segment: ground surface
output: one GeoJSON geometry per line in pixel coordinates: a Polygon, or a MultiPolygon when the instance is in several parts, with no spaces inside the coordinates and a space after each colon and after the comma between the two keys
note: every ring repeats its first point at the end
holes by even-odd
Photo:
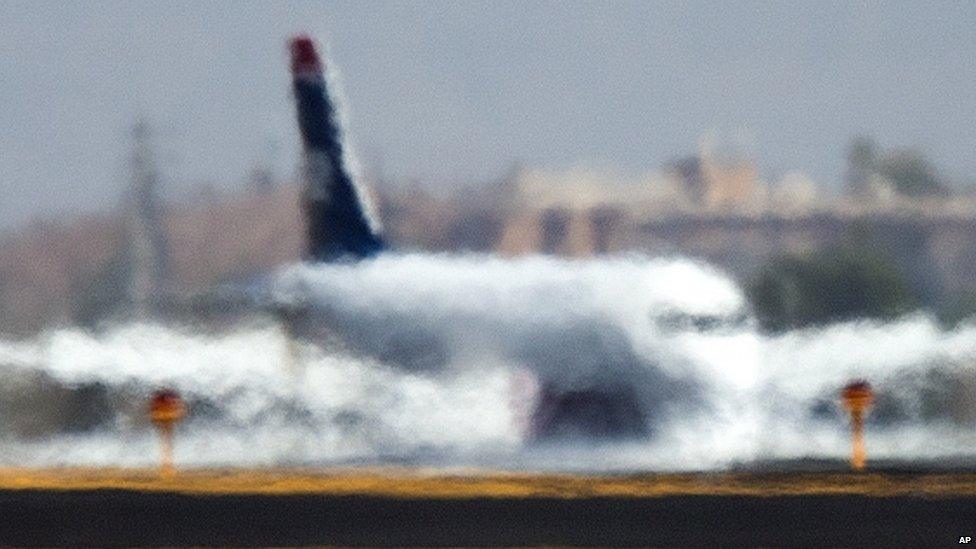
{"type": "Polygon", "coordinates": [[[976,537],[976,474],[894,472],[859,474],[817,473],[762,473],[607,476],[545,475],[407,470],[197,470],[163,478],[151,471],[84,469],[42,470],[0,469],[0,545],[265,545],[326,544],[349,545],[687,545],[720,544],[777,545],[956,545],[962,536],[976,537]]]}

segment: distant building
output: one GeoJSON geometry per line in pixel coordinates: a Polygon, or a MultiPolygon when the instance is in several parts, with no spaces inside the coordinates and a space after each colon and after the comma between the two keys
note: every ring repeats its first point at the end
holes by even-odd
{"type": "Polygon", "coordinates": [[[673,179],[650,174],[637,178],[626,178],[584,169],[574,169],[558,172],[535,169],[523,169],[511,175],[501,190],[508,195],[505,210],[499,214],[505,223],[495,250],[510,255],[538,252],[575,257],[581,257],[621,250],[621,236],[628,233],[627,224],[643,216],[686,210],[691,204],[673,179]]]}
{"type": "Polygon", "coordinates": [[[752,205],[759,192],[758,172],[754,163],[750,161],[720,161],[704,155],[682,158],[668,166],[666,172],[679,180],[689,197],[702,208],[708,210],[735,209],[752,205]]]}
{"type": "MultiPolygon", "coordinates": [[[[734,155],[701,154],[671,164],[664,173],[627,177],[586,169],[556,171],[520,167],[495,183],[463,183],[434,189],[421,184],[383,185],[377,196],[386,237],[395,249],[495,253],[507,256],[542,253],[566,257],[635,252],[652,256],[679,255],[706,260],[745,280],[770,258],[786,253],[804,253],[844,245],[853,237],[890,257],[928,304],[976,293],[976,196],[921,197],[901,196],[876,172],[856,184],[870,197],[888,193],[888,199],[853,200],[832,195],[800,172],[788,172],[767,192],[751,162],[734,160],[734,155]]],[[[150,307],[160,291],[178,298],[202,295],[225,284],[242,285],[267,276],[279,265],[300,260],[305,237],[300,206],[300,185],[286,182],[235,193],[211,192],[208,199],[194,198],[162,208],[157,196],[159,183],[145,134],[137,134],[133,163],[133,182],[125,213],[33,224],[0,236],[0,333],[26,334],[57,322],[95,326],[128,301],[150,307]]]]}

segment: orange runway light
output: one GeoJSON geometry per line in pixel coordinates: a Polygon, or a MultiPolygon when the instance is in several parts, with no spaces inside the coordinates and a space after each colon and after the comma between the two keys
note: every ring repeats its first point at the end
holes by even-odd
{"type": "Polygon", "coordinates": [[[852,429],[852,448],[851,465],[853,470],[860,471],[864,469],[866,464],[866,449],[864,437],[864,420],[874,400],[874,393],[868,381],[860,380],[846,385],[841,392],[843,408],[850,414],[852,429]]]}
{"type": "Polygon", "coordinates": [[[173,463],[173,436],[176,424],[186,415],[186,407],[178,392],[171,389],[162,389],[155,392],[150,399],[149,412],[152,421],[160,433],[162,448],[161,474],[165,476],[172,475],[175,471],[173,463]]]}

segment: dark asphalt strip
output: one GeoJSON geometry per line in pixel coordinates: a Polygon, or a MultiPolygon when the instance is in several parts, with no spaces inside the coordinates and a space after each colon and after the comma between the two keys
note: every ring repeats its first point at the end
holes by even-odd
{"type": "Polygon", "coordinates": [[[735,496],[688,496],[653,498],[533,499],[400,499],[375,497],[285,496],[200,496],[108,490],[100,491],[0,491],[0,545],[53,546],[155,545],[455,545],[700,545],[899,545],[935,546],[958,543],[960,536],[976,536],[976,498],[939,498],[831,496],[751,497],[735,496]]]}

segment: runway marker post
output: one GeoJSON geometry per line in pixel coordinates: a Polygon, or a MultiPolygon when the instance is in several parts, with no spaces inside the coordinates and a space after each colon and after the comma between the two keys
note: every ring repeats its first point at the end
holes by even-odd
{"type": "Polygon", "coordinates": [[[186,413],[186,407],[178,392],[172,389],[161,389],[154,392],[150,400],[149,410],[151,420],[156,427],[160,435],[162,450],[160,472],[161,476],[171,476],[176,473],[173,461],[173,438],[176,425],[182,420],[186,413]]]}
{"type": "Polygon", "coordinates": [[[847,384],[841,391],[843,408],[850,414],[852,430],[852,445],[851,466],[854,471],[863,471],[866,465],[866,448],[864,436],[864,420],[874,400],[874,394],[869,382],[861,380],[847,384]]]}

